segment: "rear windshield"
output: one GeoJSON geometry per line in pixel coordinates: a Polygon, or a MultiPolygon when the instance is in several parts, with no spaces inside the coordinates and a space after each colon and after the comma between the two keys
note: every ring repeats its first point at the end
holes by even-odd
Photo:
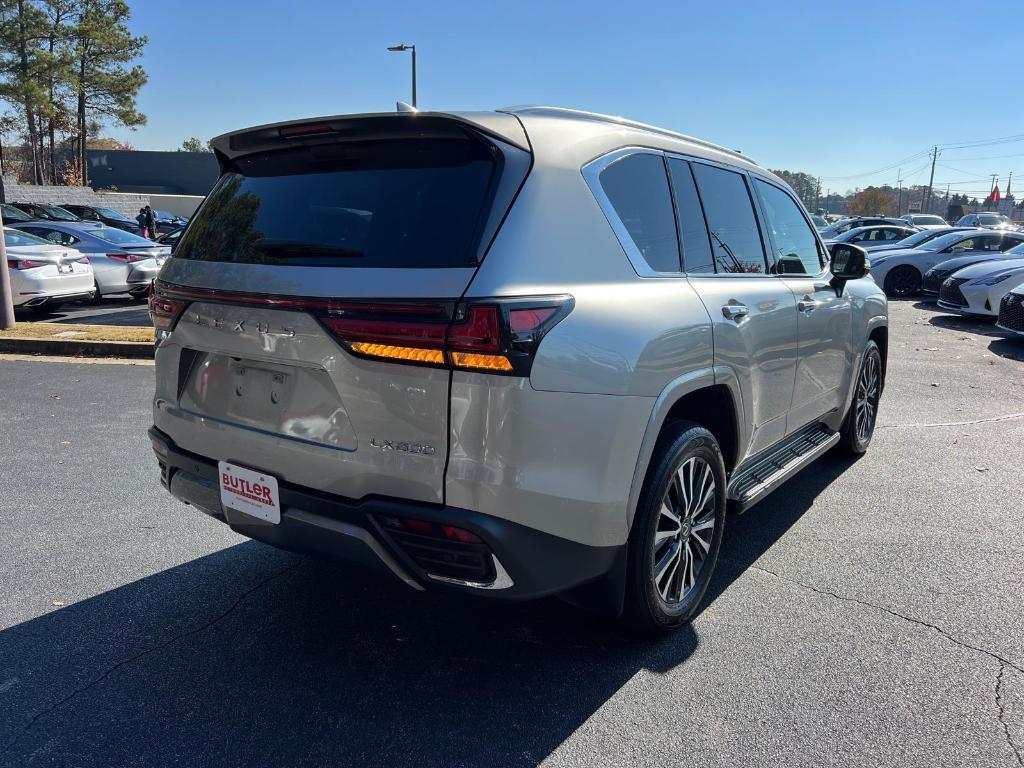
{"type": "Polygon", "coordinates": [[[496,168],[496,153],[482,142],[452,139],[349,143],[298,149],[243,158],[220,177],[175,249],[175,258],[248,263],[352,267],[450,267],[474,264],[477,241],[486,214],[496,168]]]}
{"type": "Polygon", "coordinates": [[[105,227],[101,228],[87,230],[89,234],[100,239],[112,244],[120,245],[125,247],[138,246],[152,246],[156,245],[153,241],[123,230],[110,227],[105,227]]]}

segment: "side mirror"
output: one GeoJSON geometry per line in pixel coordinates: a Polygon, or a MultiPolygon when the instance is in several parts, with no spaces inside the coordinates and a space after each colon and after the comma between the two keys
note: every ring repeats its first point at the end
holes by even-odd
{"type": "Polygon", "coordinates": [[[833,285],[837,290],[841,290],[842,286],[846,281],[860,279],[869,274],[869,265],[866,251],[861,247],[848,243],[834,243],[829,246],[831,257],[831,271],[833,275],[833,285]]]}

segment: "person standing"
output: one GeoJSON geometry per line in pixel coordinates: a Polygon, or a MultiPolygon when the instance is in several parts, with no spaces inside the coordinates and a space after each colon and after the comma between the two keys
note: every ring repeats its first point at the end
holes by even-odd
{"type": "Polygon", "coordinates": [[[149,205],[146,205],[144,209],[145,213],[146,225],[150,238],[155,239],[157,234],[156,231],[156,224],[155,213],[149,205]]]}
{"type": "Polygon", "coordinates": [[[149,237],[147,227],[147,223],[146,208],[140,208],[139,215],[135,217],[135,219],[139,226],[139,234],[143,237],[149,237]]]}

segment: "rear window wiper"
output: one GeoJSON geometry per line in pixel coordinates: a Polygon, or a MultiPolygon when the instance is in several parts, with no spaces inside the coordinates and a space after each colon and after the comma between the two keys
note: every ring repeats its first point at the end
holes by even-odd
{"type": "Polygon", "coordinates": [[[317,254],[358,258],[365,257],[365,253],[354,249],[322,243],[307,241],[279,239],[260,238],[252,244],[254,248],[262,251],[281,252],[297,254],[317,254]]]}

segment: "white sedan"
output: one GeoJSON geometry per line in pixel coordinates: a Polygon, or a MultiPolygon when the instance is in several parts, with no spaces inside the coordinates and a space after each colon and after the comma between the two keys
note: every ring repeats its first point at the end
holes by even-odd
{"type": "Polygon", "coordinates": [[[13,305],[17,308],[27,308],[40,315],[49,315],[65,303],[93,297],[94,288],[94,274],[88,259],[76,249],[57,245],[21,231],[4,228],[4,236],[9,274],[11,278],[13,305]]]}
{"type": "Polygon", "coordinates": [[[873,278],[890,296],[902,297],[916,294],[921,290],[923,274],[940,262],[959,256],[988,255],[1005,251],[1024,242],[1024,233],[969,229],[946,234],[929,241],[916,248],[891,250],[869,255],[870,271],[873,278]]]}
{"type": "Polygon", "coordinates": [[[993,316],[998,316],[1001,299],[1010,291],[1024,283],[1024,259],[1013,259],[978,263],[958,271],[944,281],[940,288],[938,304],[940,308],[956,313],[993,316]]]}

